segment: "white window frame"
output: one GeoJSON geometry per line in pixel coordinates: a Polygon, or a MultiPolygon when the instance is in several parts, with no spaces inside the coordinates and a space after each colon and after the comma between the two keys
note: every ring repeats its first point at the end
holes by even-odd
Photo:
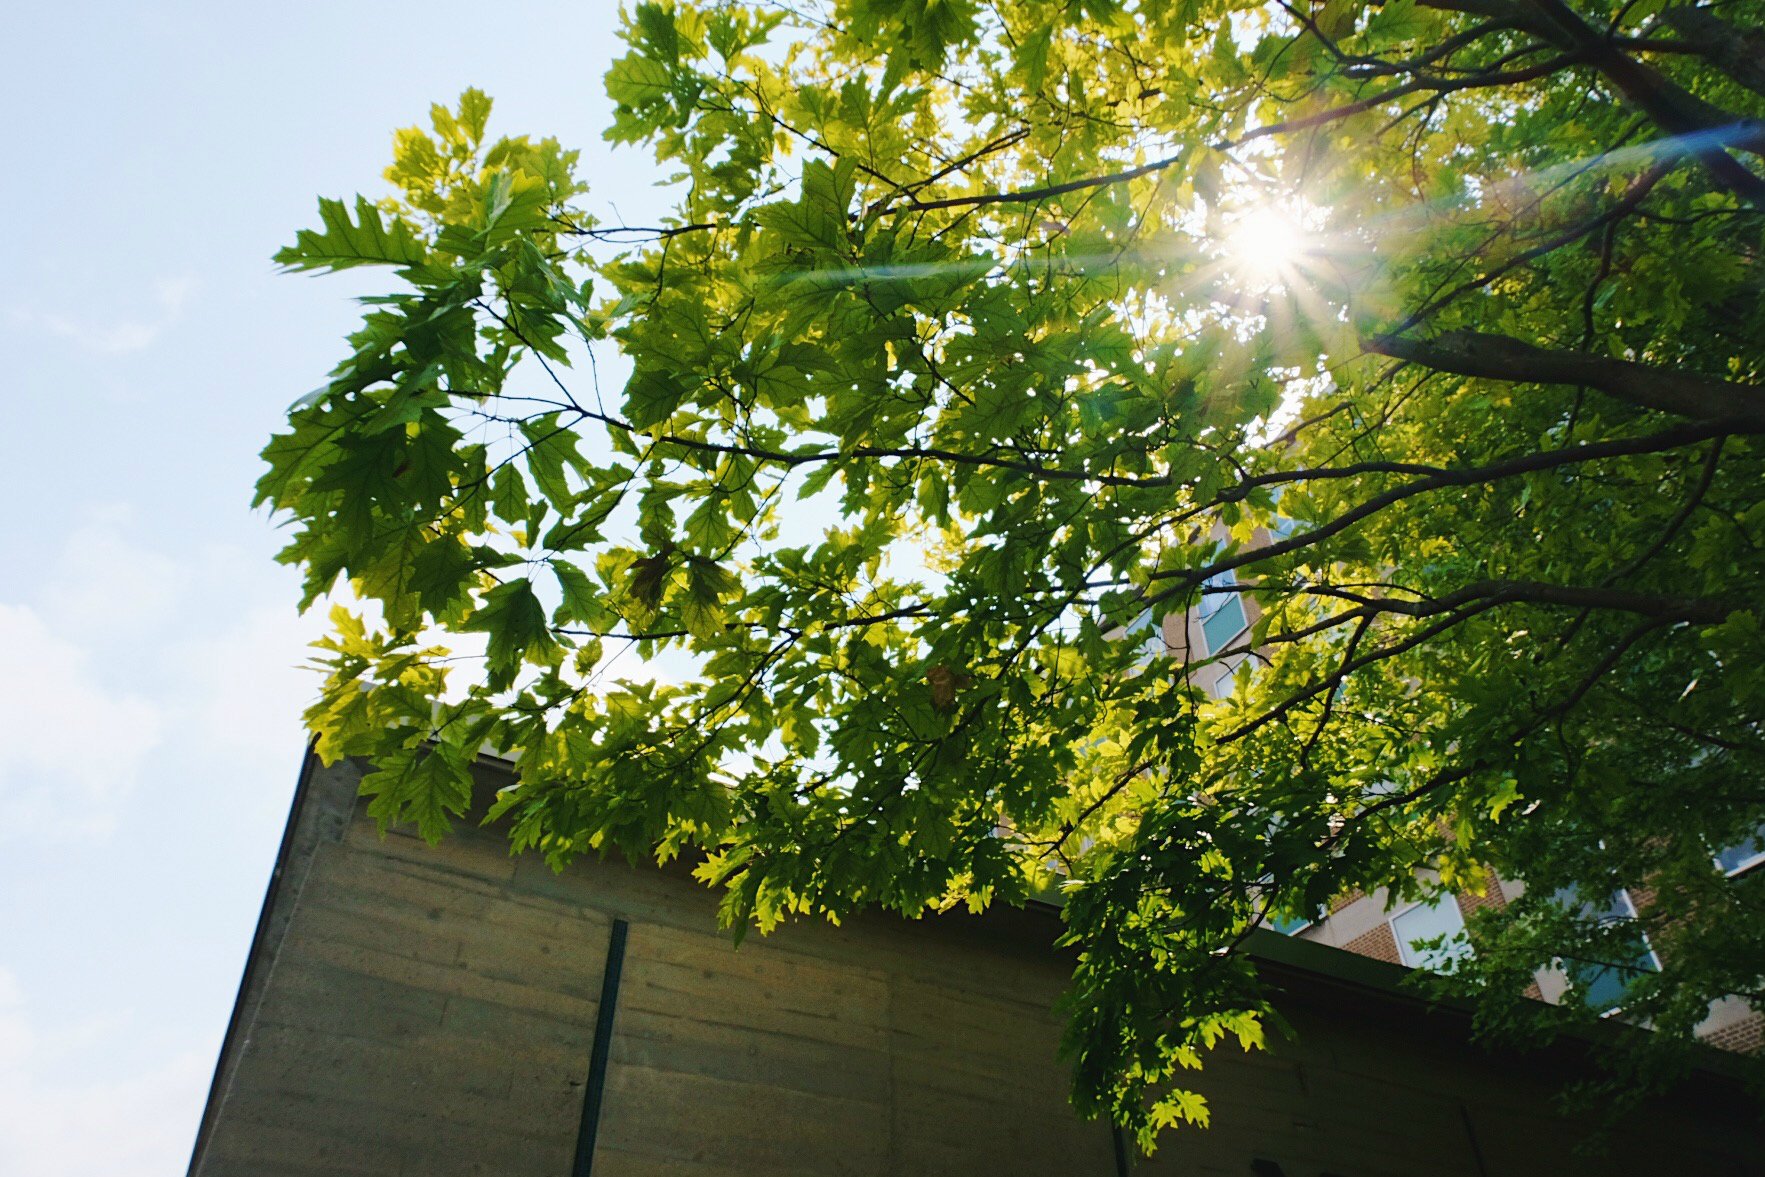
{"type": "MultiPolygon", "coordinates": [[[[1654,971],[1658,973],[1662,970],[1660,959],[1654,948],[1645,928],[1640,925],[1639,913],[1626,887],[1618,887],[1614,893],[1621,898],[1628,914],[1625,918],[1638,924],[1636,931],[1648,957],[1654,966],[1654,971]]],[[[1602,1019],[1611,1018],[1623,1012],[1624,1004],[1620,1002],[1596,1015],[1602,1019]]],[[[1564,966],[1562,971],[1568,975],[1571,971],[1564,966]]],[[[1604,967],[1623,967],[1621,966],[1600,966],[1604,967]]],[[[1571,974],[1571,987],[1574,981],[1571,974]]]]}
{"type": "Polygon", "coordinates": [[[1757,849],[1752,855],[1731,868],[1722,863],[1719,852],[1711,857],[1716,867],[1723,872],[1726,877],[1734,877],[1746,872],[1765,861],[1765,824],[1754,834],[1754,843],[1757,849]]]}
{"type": "Polygon", "coordinates": [[[1297,937],[1302,933],[1316,926],[1321,918],[1321,914],[1310,918],[1303,918],[1291,928],[1284,930],[1277,926],[1277,920],[1272,917],[1265,917],[1262,922],[1262,926],[1268,930],[1287,937],[1297,937]]]}
{"type": "Polygon", "coordinates": [[[1211,685],[1207,688],[1211,697],[1221,700],[1230,698],[1236,689],[1236,677],[1246,660],[1246,655],[1237,655],[1232,658],[1222,660],[1217,664],[1220,672],[1213,680],[1211,685]]]}
{"type": "Polygon", "coordinates": [[[1154,616],[1149,606],[1124,627],[1123,636],[1137,643],[1139,650],[1136,660],[1137,667],[1145,668],[1154,658],[1169,655],[1171,648],[1165,637],[1163,622],[1154,616]]]}
{"type": "MultiPolygon", "coordinates": [[[[1205,654],[1211,657],[1228,647],[1251,628],[1251,622],[1243,601],[1243,593],[1237,592],[1211,594],[1220,604],[1210,613],[1206,608],[1210,596],[1204,592],[1196,608],[1196,625],[1205,654]],[[1228,602],[1235,603],[1244,624],[1224,639],[1216,646],[1207,638],[1206,622],[1222,608],[1226,607],[1228,602]]],[[[1205,579],[1202,583],[1203,587],[1238,584],[1234,570],[1228,569],[1205,579]]]]}
{"type": "Polygon", "coordinates": [[[1622,898],[1628,911],[1628,919],[1638,922],[1638,934],[1658,972],[1661,966],[1659,958],[1655,951],[1649,938],[1646,929],[1640,926],[1640,914],[1629,893],[1628,888],[1620,887],[1617,892],[1622,898]]]}
{"type": "MultiPolygon", "coordinates": [[[[1458,928],[1454,936],[1462,939],[1466,928],[1462,910],[1454,893],[1447,891],[1440,891],[1433,897],[1416,901],[1386,915],[1386,921],[1396,943],[1401,963],[1407,968],[1441,971],[1430,967],[1430,962],[1420,957],[1398,929],[1397,920],[1418,908],[1435,906],[1443,901],[1450,902],[1458,920],[1458,928]]],[[[1449,937],[1447,942],[1448,956],[1442,963],[1450,965],[1457,959],[1458,953],[1449,951],[1454,937],[1449,937]]],[[[1462,948],[1468,952],[1468,940],[1462,948]]]]}

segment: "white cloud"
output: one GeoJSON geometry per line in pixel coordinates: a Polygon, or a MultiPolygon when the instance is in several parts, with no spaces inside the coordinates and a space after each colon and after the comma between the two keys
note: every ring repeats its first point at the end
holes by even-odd
{"type": "Polygon", "coordinates": [[[291,776],[299,749],[301,713],[321,686],[318,674],[305,666],[309,643],[325,633],[326,623],[323,613],[297,614],[290,603],[281,606],[261,605],[241,612],[236,622],[180,647],[173,668],[180,687],[175,716],[178,727],[203,743],[205,754],[228,763],[243,776],[262,775],[275,782],[291,776]]]}
{"type": "MultiPolygon", "coordinates": [[[[0,601],[0,650],[10,673],[0,678],[0,842],[22,838],[42,845],[103,835],[117,828],[138,785],[179,764],[179,795],[191,799],[198,784],[180,750],[202,748],[209,763],[229,763],[232,777],[280,782],[289,777],[300,746],[299,713],[318,688],[317,676],[302,667],[309,643],[325,629],[323,614],[297,615],[291,575],[271,564],[266,555],[224,545],[163,550],[137,542],[135,517],[125,506],[95,509],[73,527],[22,600],[0,601]]],[[[266,805],[284,801],[265,790],[266,805]]]]}
{"type": "Polygon", "coordinates": [[[57,1038],[43,1033],[35,1024],[21,987],[12,972],[0,967],[0,1172],[15,1177],[112,1177],[117,1174],[178,1173],[187,1163],[193,1128],[190,1109],[201,1106],[213,1063],[213,1050],[205,1048],[176,1051],[131,1072],[91,1065],[92,1036],[78,1031],[57,1038]]]}
{"type": "Polygon", "coordinates": [[[168,329],[178,322],[196,287],[195,280],[187,275],[155,281],[151,289],[151,313],[146,316],[123,316],[104,320],[71,316],[57,312],[14,306],[9,309],[8,318],[16,327],[42,332],[71,341],[87,350],[110,355],[131,353],[151,346],[168,329]]]}
{"type": "Polygon", "coordinates": [[[86,650],[52,630],[33,609],[0,603],[0,650],[4,650],[9,672],[0,676],[0,839],[15,831],[31,835],[47,828],[84,834],[109,829],[117,803],[135,783],[144,757],[162,737],[163,714],[159,706],[131,694],[111,692],[95,679],[86,650]]]}
{"type": "Polygon", "coordinates": [[[42,612],[54,628],[79,631],[87,644],[109,645],[132,635],[151,639],[176,612],[197,571],[188,557],[179,559],[140,544],[130,538],[141,529],[134,511],[124,504],[110,504],[89,509],[84,520],[68,532],[59,552],[49,564],[36,592],[42,612]]]}
{"type": "MultiPolygon", "coordinates": [[[[207,894],[197,882],[228,877],[223,859],[240,839],[263,848],[246,855],[255,870],[267,865],[300,755],[299,711],[318,681],[299,666],[325,618],[297,616],[295,575],[248,546],[150,534],[127,507],[110,506],[77,516],[57,549],[38,553],[0,607],[0,862],[10,870],[0,894],[0,1175],[7,1177],[96,1177],[114,1174],[170,1175],[183,1172],[219,1041],[214,1009],[197,1016],[184,997],[180,973],[161,958],[130,970],[128,954],[158,943],[214,964],[217,928],[237,924],[254,896],[207,894]],[[122,964],[63,983],[59,972],[93,959],[81,942],[96,942],[122,964]],[[181,902],[111,903],[130,887],[168,888],[181,902]]],[[[238,952],[250,926],[238,925],[238,952]]]]}

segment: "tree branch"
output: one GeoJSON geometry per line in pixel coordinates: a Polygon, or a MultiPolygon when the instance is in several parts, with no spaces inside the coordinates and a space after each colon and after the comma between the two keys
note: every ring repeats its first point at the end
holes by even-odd
{"type": "MultiPolygon", "coordinates": [[[[1738,27],[1717,17],[1711,6],[1695,5],[1665,9],[1658,18],[1659,22],[1670,27],[1684,38],[1687,47],[1737,83],[1761,95],[1765,95],[1765,31],[1738,27]]],[[[1655,48],[1644,41],[1642,47],[1655,48]]]]}
{"type": "Polygon", "coordinates": [[[1527,454],[1482,466],[1450,469],[1404,484],[1368,500],[1313,529],[1261,547],[1245,550],[1196,568],[1152,572],[1149,580],[1177,580],[1175,585],[1147,598],[1145,605],[1154,605],[1191,590],[1209,577],[1306,548],[1332,536],[1389,507],[1414,496],[1450,487],[1475,485],[1578,463],[1675,449],[1734,431],[1723,422],[1684,426],[1654,434],[1583,444],[1527,454]]]}
{"type": "MultiPolygon", "coordinates": [[[[1182,154],[1174,154],[1136,167],[1105,175],[1083,178],[1038,188],[960,197],[952,197],[930,200],[911,198],[895,206],[912,211],[927,211],[950,208],[1002,204],[1033,203],[1063,194],[1121,183],[1170,168],[1185,158],[1182,154]]],[[[878,211],[892,211],[886,207],[878,211]]]]}
{"type": "Polygon", "coordinates": [[[1735,433],[1765,433],[1765,386],[1739,383],[1587,353],[1545,349],[1508,336],[1459,330],[1424,340],[1398,335],[1385,335],[1363,340],[1363,347],[1370,352],[1465,376],[1515,382],[1585,386],[1640,407],[1704,421],[1731,423],[1735,433]]]}
{"type": "Polygon", "coordinates": [[[1590,25],[1561,0],[1418,0],[1421,6],[1511,23],[1580,58],[1610,81],[1622,97],[1670,134],[1690,138],[1696,155],[1719,185],[1757,206],[1765,206],[1765,181],[1727,153],[1728,146],[1765,155],[1765,123],[1733,114],[1696,97],[1648,65],[1623,52],[1615,40],[1590,25]]]}
{"type": "Polygon", "coordinates": [[[1496,604],[1527,603],[1608,610],[1635,614],[1665,623],[1719,624],[1739,607],[1731,602],[1711,598],[1671,597],[1601,586],[1562,585],[1533,581],[1491,579],[1474,582],[1442,597],[1425,601],[1381,600],[1369,608],[1384,612],[1423,617],[1462,607],[1477,600],[1496,604]]]}
{"type": "Polygon", "coordinates": [[[1560,0],[1524,0],[1540,19],[1533,27],[1552,42],[1581,57],[1607,78],[1628,101],[1672,135],[1691,137],[1699,145],[1693,150],[1719,184],[1756,205],[1765,204],[1765,182],[1728,153],[1729,146],[1756,155],[1765,154],[1765,123],[1736,115],[1698,98],[1646,64],[1625,53],[1560,0]]]}

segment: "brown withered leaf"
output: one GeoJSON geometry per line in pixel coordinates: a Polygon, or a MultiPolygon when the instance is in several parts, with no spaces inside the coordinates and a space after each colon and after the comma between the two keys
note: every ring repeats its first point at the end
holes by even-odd
{"type": "Polygon", "coordinates": [[[946,666],[940,664],[930,668],[927,673],[927,681],[930,686],[934,708],[942,713],[954,709],[957,692],[973,685],[973,676],[952,670],[946,666]]]}
{"type": "Polygon", "coordinates": [[[658,609],[671,563],[669,552],[665,551],[658,554],[634,560],[631,565],[628,585],[631,595],[647,610],[652,613],[658,609]]]}

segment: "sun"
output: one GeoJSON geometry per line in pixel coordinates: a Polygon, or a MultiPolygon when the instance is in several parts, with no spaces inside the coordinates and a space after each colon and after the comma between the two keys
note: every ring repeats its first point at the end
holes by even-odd
{"type": "Polygon", "coordinates": [[[1266,202],[1249,206],[1229,215],[1220,243],[1223,262],[1241,285],[1256,291],[1270,291],[1288,286],[1317,247],[1318,210],[1303,206],[1266,202]]]}

